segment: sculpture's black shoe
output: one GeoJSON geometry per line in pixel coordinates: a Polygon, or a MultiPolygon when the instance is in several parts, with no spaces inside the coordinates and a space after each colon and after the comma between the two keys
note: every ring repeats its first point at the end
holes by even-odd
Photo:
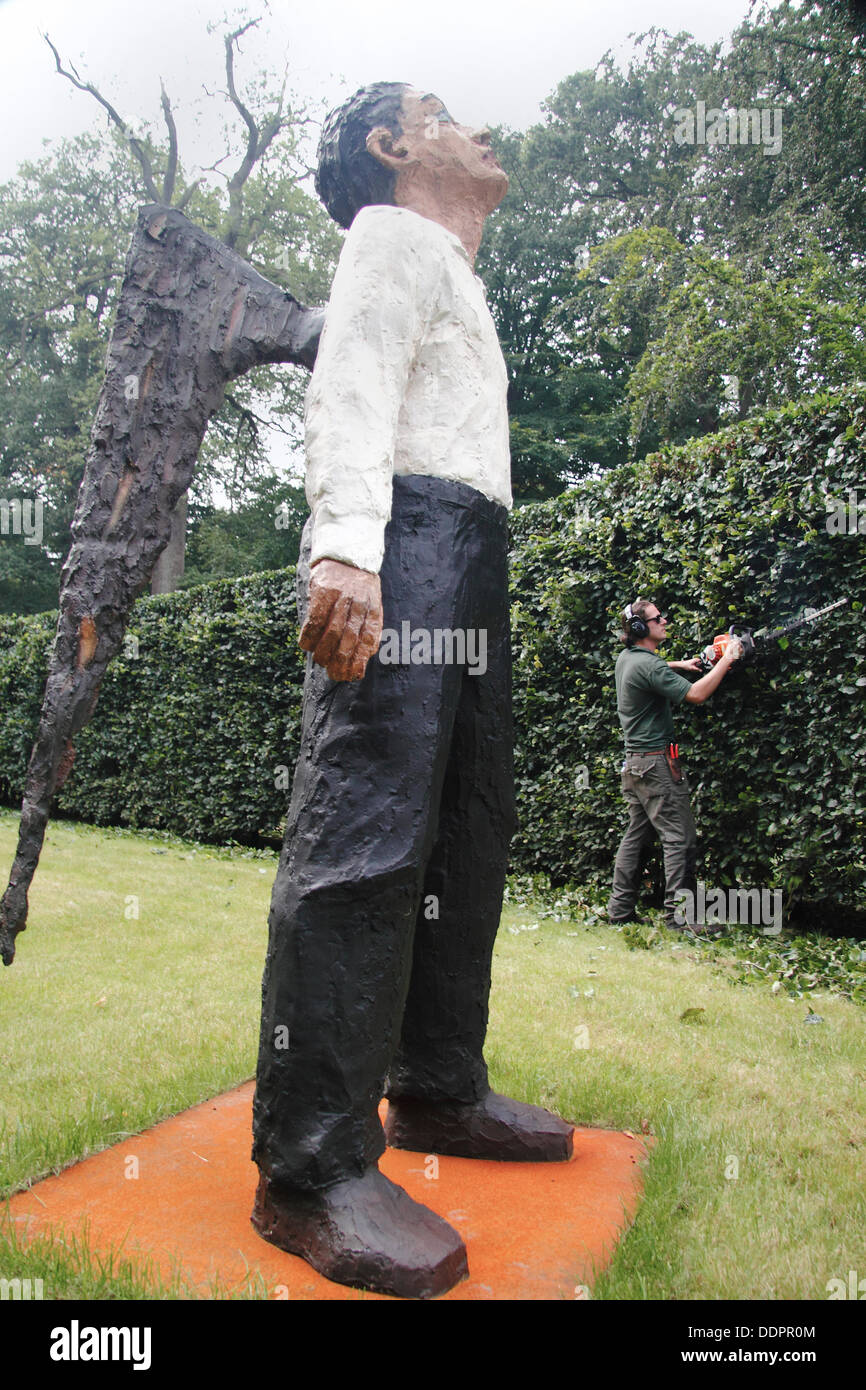
{"type": "Polygon", "coordinates": [[[444,1293],[468,1274],[467,1252],[459,1235],[448,1223],[422,1205],[373,1167],[359,1178],[348,1179],[328,1189],[312,1192],[284,1191],[272,1185],[264,1174],[260,1178],[251,1223],[262,1237],[287,1252],[301,1256],[320,1273],[337,1282],[405,1298],[431,1298],[444,1293]]]}
{"type": "Polygon", "coordinates": [[[385,1131],[386,1141],[391,1147],[453,1156],[508,1161],[568,1161],[573,1153],[573,1127],[544,1109],[514,1100],[492,1092],[476,1103],[436,1102],[404,1098],[389,1101],[385,1131]]]}

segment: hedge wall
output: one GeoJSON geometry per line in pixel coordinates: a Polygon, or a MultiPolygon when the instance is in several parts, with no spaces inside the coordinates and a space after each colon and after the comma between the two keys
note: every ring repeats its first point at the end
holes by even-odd
{"type": "MultiPolygon", "coordinates": [[[[730,675],[709,704],[677,713],[678,737],[690,770],[701,840],[701,874],[708,883],[775,887],[837,920],[866,909],[866,636],[861,609],[866,589],[866,535],[827,533],[827,493],[844,500],[859,487],[866,519],[866,386],[837,397],[817,397],[617,470],[547,503],[523,508],[513,518],[512,590],[520,827],[514,845],[514,867],[565,881],[607,881],[624,817],[617,776],[621,758],[613,682],[618,609],[637,593],[653,597],[671,616],[668,656],[689,656],[736,618],[758,627],[847,595],[852,604],[797,638],[768,665],[730,675]]],[[[287,569],[139,601],[127,649],[106,675],[94,721],[79,737],[75,769],[58,799],[58,810],[93,822],[161,827],[203,841],[276,839],[289,795],[285,778],[296,757],[303,664],[296,643],[294,572],[287,569]]],[[[19,801],[55,620],[49,616],[0,619],[0,799],[19,801]]]]}
{"type": "MultiPolygon", "coordinates": [[[[106,672],[94,718],[77,738],[74,770],[56,800],[60,812],[95,823],[153,827],[209,842],[278,840],[298,745],[304,658],[298,647],[293,568],[138,600],[124,649],[106,672]]],[[[0,620],[0,796],[7,804],[20,800],[26,763],[37,722],[56,615],[0,620]]]]}
{"type": "Polygon", "coordinates": [[[866,589],[866,534],[829,534],[827,495],[848,501],[848,489],[859,489],[866,531],[866,386],[838,398],[819,397],[655,455],[545,504],[524,509],[514,518],[513,610],[520,828],[514,847],[515,861],[529,870],[548,872],[554,880],[608,878],[624,817],[617,776],[621,758],[613,679],[619,609],[637,594],[653,598],[671,615],[668,657],[689,657],[737,618],[758,629],[847,595],[852,604],[798,635],[767,665],[730,673],[709,703],[679,711],[675,723],[693,787],[701,844],[701,874],[708,884],[784,887],[789,904],[811,902],[823,918],[866,908],[866,639],[862,610],[866,589]]]}

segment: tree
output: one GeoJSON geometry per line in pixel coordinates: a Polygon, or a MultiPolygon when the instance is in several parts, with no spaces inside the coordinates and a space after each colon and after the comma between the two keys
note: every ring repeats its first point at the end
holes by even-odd
{"type": "Polygon", "coordinates": [[[743,418],[754,410],[866,379],[866,301],[857,287],[812,239],[785,275],[762,274],[739,258],[716,257],[702,244],[687,247],[661,228],[646,228],[615,238],[602,249],[584,275],[595,280],[599,304],[592,323],[596,342],[621,347],[635,362],[627,386],[632,449],[638,457],[662,443],[717,430],[729,418],[743,418]]]}
{"type": "Polygon", "coordinates": [[[297,563],[302,532],[308,509],[303,486],[267,474],[252,482],[250,499],[232,511],[210,507],[199,508],[190,529],[187,551],[187,561],[182,587],[264,570],[278,569],[297,563]]]}
{"type": "Polygon", "coordinates": [[[739,404],[761,403],[760,381],[771,378],[778,358],[774,336],[761,332],[782,315],[788,344],[800,335],[808,347],[798,372],[786,371],[764,398],[820,387],[823,372],[854,368],[859,361],[866,225],[866,129],[862,120],[866,83],[863,37],[835,5],[786,2],[747,20],[734,34],[729,51],[697,44],[689,35],[644,34],[625,72],[608,54],[595,69],[564,79],[548,101],[545,120],[522,136],[507,134],[501,145],[512,186],[485,239],[480,259],[512,377],[511,398],[515,491],[524,498],[548,495],[587,473],[624,461],[630,448],[712,429],[726,409],[723,373],[698,358],[689,384],[687,353],[679,353],[677,410],[646,412],[644,429],[635,440],[637,402],[662,395],[676,336],[685,323],[686,299],[673,293],[674,279],[688,252],[704,248],[718,273],[729,262],[727,312],[746,315],[752,340],[739,404]],[[737,144],[677,141],[677,115],[702,101],[705,109],[781,112],[781,145],[775,154],[737,144]],[[633,263],[661,232],[672,237],[670,262],[651,254],[652,272],[637,275],[633,263]],[[826,335],[849,334],[848,345],[831,352],[826,335]],[[825,315],[819,301],[825,290],[832,298],[825,315]],[[815,333],[824,334],[827,352],[818,351],[815,333]],[[762,308],[751,312],[749,286],[762,308]],[[734,284],[742,286],[739,306],[732,298],[734,284]],[[627,242],[629,232],[648,239],[627,242]]]}
{"type": "MultiPolygon", "coordinates": [[[[0,368],[0,477],[7,492],[38,493],[45,506],[46,550],[0,542],[0,606],[31,610],[45,604],[48,572],[56,577],[69,544],[69,530],[98,392],[123,263],[137,206],[144,200],[172,201],[219,239],[239,249],[261,272],[308,302],[324,302],[341,237],[317,202],[300,184],[308,173],[300,149],[300,135],[310,117],[287,106],[284,89],[263,78],[256,103],[239,95],[234,74],[234,57],[243,29],[225,36],[228,109],[244,122],[244,149],[232,173],[220,172],[228,153],[197,180],[187,179],[177,146],[170,100],[161,94],[166,138],[161,146],[145,130],[131,131],[121,115],[73,68],[68,74],[54,49],[56,67],[109,110],[109,132],[62,143],[51,157],[23,167],[17,178],[0,190],[0,340],[6,352],[0,368]]],[[[287,452],[296,441],[306,374],[299,368],[264,368],[235,384],[206,439],[194,488],[193,509],[207,507],[215,486],[239,507],[255,479],[271,471],[263,426],[285,435],[287,452]]]]}
{"type": "Polygon", "coordinates": [[[14,954],[14,938],[26,921],[28,887],[39,856],[52,798],[73,764],[75,736],[91,717],[108,662],[118,653],[133,602],[147,582],[171,534],[173,510],[190,485],[207,422],[222,401],[227,384],[262,362],[290,362],[312,367],[324,314],[304,307],[175,210],[153,205],[141,209],[128,260],[72,531],[73,542],[64,565],[57,627],[36,739],[29,763],[16,856],[0,909],[0,954],[8,965],[14,954]]]}
{"type": "Polygon", "coordinates": [[[510,135],[496,142],[512,186],[482,245],[481,266],[511,373],[510,401],[516,494],[524,498],[550,496],[589,471],[623,462],[627,453],[627,410],[624,402],[629,367],[620,354],[593,350],[576,359],[560,326],[560,313],[566,301],[573,310],[576,280],[596,245],[654,219],[676,223],[676,200],[684,182],[689,152],[674,143],[658,119],[666,105],[678,106],[716,59],[717,50],[704,48],[684,35],[675,39],[654,32],[644,38],[643,57],[623,73],[609,53],[594,72],[577,73],[561,82],[546,104],[546,120],[522,136],[510,135]]]}
{"type": "Polygon", "coordinates": [[[63,144],[53,157],[23,167],[17,180],[0,188],[0,476],[5,493],[41,500],[44,510],[44,547],[25,548],[9,539],[0,543],[6,577],[0,592],[5,610],[28,611],[55,603],[59,565],[69,545],[69,527],[82,474],[86,444],[104,368],[105,349],[137,192],[127,153],[114,141],[85,136],[63,144]],[[46,577],[53,576],[54,594],[46,604],[46,577]]]}

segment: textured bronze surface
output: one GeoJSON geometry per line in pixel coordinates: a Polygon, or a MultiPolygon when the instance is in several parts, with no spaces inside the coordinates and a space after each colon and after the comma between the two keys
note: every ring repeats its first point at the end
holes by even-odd
{"type": "Polygon", "coordinates": [[[141,209],[129,253],[98,407],[72,529],[73,541],[62,572],[59,619],[36,740],[28,768],[16,857],[0,905],[0,953],[6,966],[14,960],[16,935],[26,926],[28,890],[38,863],[53,795],[71,766],[73,740],[92,715],[105,669],[120,647],[134,600],[146,588],[158,557],[169,540],[172,511],[190,483],[207,422],[219,406],[229,380],[264,362],[290,362],[312,368],[325,311],[308,310],[175,210],[149,206],[141,209]]]}

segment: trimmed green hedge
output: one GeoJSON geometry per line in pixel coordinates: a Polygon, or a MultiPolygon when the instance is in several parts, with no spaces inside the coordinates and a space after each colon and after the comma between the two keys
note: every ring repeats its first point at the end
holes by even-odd
{"type": "Polygon", "coordinates": [[[823,920],[866,908],[866,636],[862,608],[866,590],[866,535],[827,533],[827,493],[847,501],[848,488],[859,488],[866,516],[866,387],[838,397],[818,397],[655,455],[547,503],[522,509],[514,518],[513,618],[520,825],[513,856],[523,870],[548,872],[554,882],[608,880],[625,816],[619,792],[621,753],[613,677],[619,610],[636,595],[654,598],[671,616],[668,658],[691,656],[737,618],[758,630],[847,595],[852,604],[793,637],[768,665],[730,673],[709,703],[677,712],[676,727],[692,785],[701,846],[700,874],[708,884],[783,887],[789,902],[810,902],[823,920]],[[583,764],[590,785],[578,788],[583,764]]]}
{"type": "MultiPolygon", "coordinates": [[[[730,675],[709,704],[677,713],[678,737],[691,774],[705,882],[784,888],[790,898],[840,922],[866,908],[866,631],[861,610],[866,588],[866,534],[828,534],[826,496],[860,488],[866,516],[866,386],[837,397],[816,397],[607,474],[551,502],[521,508],[513,517],[512,583],[519,830],[512,849],[516,869],[549,874],[553,882],[608,880],[625,813],[619,791],[620,739],[613,684],[618,611],[638,593],[652,597],[671,614],[669,657],[691,655],[736,618],[759,628],[847,595],[853,603],[792,640],[769,664],[730,675]]],[[[287,778],[297,754],[303,663],[296,641],[294,571],[285,569],[138,602],[126,648],[105,677],[94,721],[79,737],[75,768],[58,799],[59,811],[100,824],[148,825],[207,841],[275,839],[288,802],[287,778]]],[[[54,618],[0,618],[0,796],[9,805],[20,799],[26,762],[36,724],[54,618]]]]}
{"type": "MultiPolygon", "coordinates": [[[[251,843],[279,837],[299,742],[304,655],[297,646],[294,568],[230,580],[137,601],[124,648],[105,674],[94,719],[77,738],[74,770],[56,800],[60,812],[100,825],[115,824],[159,828],[202,841],[251,843]]],[[[43,616],[0,621],[0,794],[8,804],[21,798],[26,760],[36,727],[56,617],[43,616]]]]}

